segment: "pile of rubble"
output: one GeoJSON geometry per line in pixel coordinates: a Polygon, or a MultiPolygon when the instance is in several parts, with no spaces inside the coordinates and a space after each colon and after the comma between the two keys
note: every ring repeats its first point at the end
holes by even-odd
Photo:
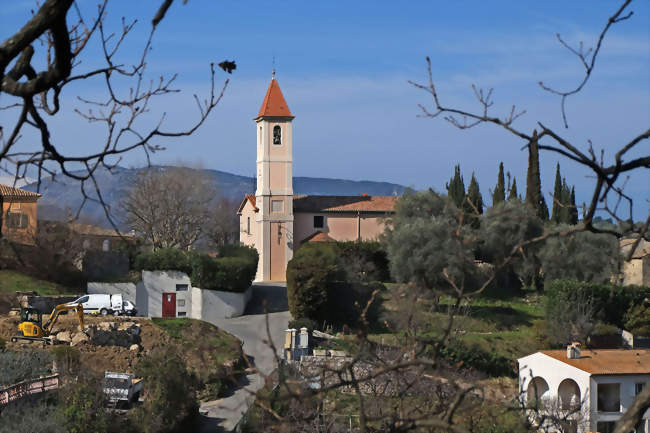
{"type": "Polygon", "coordinates": [[[140,326],[134,322],[102,322],[88,326],[83,332],[60,331],[55,336],[56,340],[63,343],[68,343],[72,346],[84,344],[90,344],[98,346],[115,346],[126,347],[134,351],[138,351],[141,349],[140,326]]]}

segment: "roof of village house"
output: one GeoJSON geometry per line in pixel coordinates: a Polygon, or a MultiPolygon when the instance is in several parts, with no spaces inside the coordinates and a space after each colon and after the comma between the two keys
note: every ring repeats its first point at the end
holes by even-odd
{"type": "Polygon", "coordinates": [[[636,238],[630,238],[626,239],[622,239],[620,242],[620,247],[623,253],[623,254],[627,254],[632,247],[636,244],[636,247],[631,257],[633,259],[638,259],[650,255],[650,242],[643,239],[639,240],[636,238]]]}
{"type": "Polygon", "coordinates": [[[568,359],[566,350],[545,350],[538,352],[594,375],[619,374],[650,374],[650,350],[636,349],[606,349],[586,350],[581,350],[581,356],[577,359],[568,359]]]}
{"type": "Polygon", "coordinates": [[[259,211],[259,209],[256,205],[256,196],[253,194],[246,194],[240,205],[238,209],[237,214],[241,214],[242,210],[245,205],[249,200],[256,213],[257,212],[259,211]]]}
{"type": "Polygon", "coordinates": [[[0,196],[4,197],[15,198],[36,198],[41,197],[41,194],[36,193],[22,189],[0,184],[0,196]]]}
{"type": "MultiPolygon", "coordinates": [[[[110,237],[116,237],[120,236],[115,230],[89,224],[79,223],[68,223],[60,221],[42,220],[39,223],[39,230],[46,230],[44,231],[61,229],[66,227],[78,235],[87,236],[110,237]]],[[[135,235],[122,233],[121,236],[126,238],[131,238],[135,235]]]]}
{"type": "Polygon", "coordinates": [[[379,212],[390,213],[394,212],[395,204],[399,196],[372,196],[368,195],[356,196],[328,196],[306,195],[298,195],[294,197],[293,203],[294,213],[301,212],[379,212]]]}
{"type": "Polygon", "coordinates": [[[294,118],[284,98],[277,81],[273,78],[270,83],[267,92],[260,109],[257,118],[265,116],[280,117],[287,117],[294,118]]]}
{"type": "Polygon", "coordinates": [[[303,240],[301,243],[314,242],[335,242],[337,241],[321,231],[316,231],[316,232],[312,234],[303,240]]]}

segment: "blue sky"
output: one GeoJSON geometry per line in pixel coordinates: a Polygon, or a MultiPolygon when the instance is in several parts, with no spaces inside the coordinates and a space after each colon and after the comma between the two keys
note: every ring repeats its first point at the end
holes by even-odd
{"type": "MultiPolygon", "coordinates": [[[[153,163],[182,163],[252,176],[255,168],[255,132],[253,120],[267,88],[274,56],[279,84],[294,115],[294,175],[390,181],[418,188],[442,189],[459,162],[467,183],[474,170],[486,200],[495,182],[499,160],[516,177],[521,192],[524,188],[527,157],[520,141],[491,125],[460,132],[442,119],[420,119],[417,104],[432,105],[426,94],[408,84],[407,80],[426,81],[425,56],[430,56],[442,103],[467,109],[479,109],[472,95],[471,84],[494,89],[494,114],[505,114],[513,103],[528,111],[516,125],[530,132],[538,119],[561,132],[583,150],[590,142],[606,156],[648,127],[650,116],[650,3],[638,0],[633,3],[634,17],[613,27],[604,44],[594,75],[582,93],[567,100],[570,129],[562,127],[558,99],[539,89],[538,80],[565,90],[582,79],[579,61],[558,44],[554,34],[559,33],[573,45],[582,40],[589,47],[619,2],[598,0],[529,2],[439,1],[219,2],[191,0],[174,4],[156,34],[148,66],[152,78],[179,72],[177,85],[184,93],[159,99],[152,111],[151,123],[166,111],[169,127],[188,125],[198,114],[191,94],[204,94],[208,88],[208,66],[211,61],[236,60],[238,67],[222,102],[199,132],[190,138],[160,141],[168,150],[154,155],[153,163]]],[[[91,81],[63,93],[64,111],[52,123],[54,141],[69,153],[80,153],[97,147],[104,132],[75,115],[76,95],[102,95],[101,81],[91,81]]],[[[139,24],[122,51],[122,62],[133,62],[159,1],[134,2],[116,1],[109,4],[108,27],[118,30],[121,16],[139,18],[139,24]]],[[[650,204],[650,175],[647,169],[632,176],[626,189],[636,199],[635,218],[646,218],[650,204]]],[[[0,38],[5,38],[25,21],[33,1],[16,1],[0,10],[0,38]]],[[[581,167],[562,159],[562,171],[570,184],[575,184],[579,203],[588,200],[592,181],[581,167]]],[[[549,202],[558,156],[542,153],[542,182],[549,202]]],[[[79,68],[80,71],[101,61],[95,40],[79,68]]],[[[137,151],[123,158],[122,166],[141,166],[146,160],[137,151]]],[[[82,12],[91,13],[96,1],[81,1],[82,12]]],[[[0,119],[4,124],[11,114],[0,111],[0,119]]],[[[35,138],[25,134],[24,146],[35,138]]],[[[649,148],[647,141],[636,154],[649,148]]],[[[220,71],[217,76],[222,80],[228,75],[220,71]]]]}

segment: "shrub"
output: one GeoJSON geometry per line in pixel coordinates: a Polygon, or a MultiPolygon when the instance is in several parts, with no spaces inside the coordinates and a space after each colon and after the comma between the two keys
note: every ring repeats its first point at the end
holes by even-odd
{"type": "Polygon", "coordinates": [[[140,270],[175,270],[183,272],[189,275],[193,286],[208,289],[235,292],[243,292],[250,287],[257,271],[258,255],[254,248],[249,247],[228,245],[223,247],[222,255],[216,259],[204,253],[192,252],[188,253],[175,249],[162,249],[152,252],[144,252],[135,259],[135,269],[140,270]]]}
{"type": "MultiPolygon", "coordinates": [[[[361,313],[368,303],[375,289],[383,287],[381,283],[361,281],[349,272],[349,265],[355,249],[346,244],[342,248],[340,244],[327,243],[325,244],[309,244],[300,248],[289,263],[287,270],[287,289],[290,312],[297,319],[307,319],[316,325],[325,323],[339,327],[344,326],[357,327],[361,325],[361,313]]],[[[366,317],[371,324],[378,318],[380,307],[378,299],[369,308],[366,317]]]]}
{"type": "Polygon", "coordinates": [[[440,353],[443,357],[456,363],[462,362],[465,367],[471,367],[484,372],[491,376],[496,377],[504,376],[515,377],[515,370],[511,360],[494,352],[484,350],[479,344],[467,344],[458,340],[448,342],[442,349],[440,353]]]}
{"type": "Polygon", "coordinates": [[[187,369],[185,363],[179,354],[173,346],[168,345],[153,351],[150,355],[139,360],[135,367],[135,375],[143,378],[144,382],[145,401],[143,405],[132,412],[131,417],[132,421],[142,432],[151,433],[172,431],[189,418],[194,418],[198,412],[198,406],[195,399],[195,392],[197,388],[196,378],[187,369]]]}
{"type": "Polygon", "coordinates": [[[646,299],[644,302],[637,305],[631,305],[625,315],[625,328],[634,334],[644,336],[650,336],[650,302],[646,299]]]}
{"type": "Polygon", "coordinates": [[[65,345],[56,345],[51,351],[52,356],[57,366],[58,372],[65,375],[70,374],[74,374],[78,372],[81,364],[79,348],[65,345]]]}
{"type": "Polygon", "coordinates": [[[180,250],[172,248],[164,248],[154,251],[144,252],[138,255],[134,262],[134,268],[137,270],[146,270],[150,271],[163,270],[175,270],[189,274],[193,271],[188,254],[180,250]]]}
{"type": "Polygon", "coordinates": [[[41,350],[32,350],[21,352],[14,352],[10,351],[0,352],[0,387],[4,385],[10,385],[27,379],[36,378],[49,373],[51,366],[51,359],[49,353],[41,350]]]}
{"type": "Polygon", "coordinates": [[[59,390],[59,405],[58,412],[63,421],[62,423],[65,427],[67,432],[72,433],[83,433],[91,431],[98,433],[107,432],[109,429],[109,420],[104,408],[104,397],[101,381],[95,378],[86,377],[85,379],[71,382],[59,390]]]}
{"type": "Polygon", "coordinates": [[[348,275],[349,280],[362,282],[379,281],[386,282],[391,281],[388,257],[386,252],[382,245],[378,242],[360,242],[350,241],[348,242],[340,242],[336,244],[342,259],[346,265],[345,269],[348,275]]]}
{"type": "Polygon", "coordinates": [[[287,266],[287,291],[289,308],[293,318],[307,318],[320,323],[328,317],[330,312],[325,310],[328,303],[328,286],[340,278],[340,270],[337,264],[336,247],[332,244],[308,244],[299,249],[287,266]]]}
{"type": "Polygon", "coordinates": [[[546,289],[545,313],[550,339],[557,344],[568,342],[568,336],[557,339],[558,335],[577,326],[572,320],[578,319],[578,315],[587,316],[586,318],[591,324],[591,329],[598,322],[614,325],[619,328],[626,328],[626,314],[632,305],[642,304],[644,299],[650,296],[650,287],[634,286],[621,286],[583,282],[571,280],[556,280],[548,285],[546,289]],[[585,306],[589,307],[587,312],[585,306]]]}
{"type": "Polygon", "coordinates": [[[294,319],[289,322],[288,327],[291,328],[299,330],[299,329],[304,328],[303,327],[308,329],[308,331],[313,331],[313,330],[318,328],[318,324],[313,320],[306,318],[301,318],[299,319],[294,319]]]}

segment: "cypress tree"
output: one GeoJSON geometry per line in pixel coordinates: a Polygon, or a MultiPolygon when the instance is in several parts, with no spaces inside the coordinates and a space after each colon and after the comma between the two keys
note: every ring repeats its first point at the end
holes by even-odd
{"type": "Polygon", "coordinates": [[[562,200],[563,196],[563,186],[561,181],[560,166],[557,162],[554,188],[553,201],[551,221],[557,224],[563,222],[561,219],[561,212],[564,204],[562,200]]]}
{"type": "Polygon", "coordinates": [[[463,206],[463,202],[465,201],[466,194],[465,193],[464,181],[460,172],[460,166],[456,165],[454,169],[454,175],[446,185],[447,192],[449,197],[456,205],[460,210],[463,206]]]}
{"type": "Polygon", "coordinates": [[[570,190],[566,182],[565,177],[562,181],[561,198],[560,221],[561,223],[570,224],[571,222],[571,208],[570,210],[571,203],[570,190]]]}
{"type": "Polygon", "coordinates": [[[525,202],[533,209],[534,209],[537,216],[543,221],[548,221],[548,209],[541,188],[541,183],[539,167],[539,158],[537,136],[537,132],[535,129],[528,147],[529,151],[529,156],[527,176],[526,194],[526,198],[525,202]]]}
{"type": "Polygon", "coordinates": [[[480,226],[480,220],[476,213],[478,210],[478,214],[483,214],[483,202],[482,197],[480,191],[479,185],[475,177],[474,173],[472,173],[471,181],[468,187],[468,192],[467,196],[468,200],[466,203],[466,212],[472,216],[469,220],[472,227],[477,228],[480,226]]]}
{"type": "Polygon", "coordinates": [[[492,206],[494,206],[505,201],[505,183],[504,176],[503,163],[500,161],[497,183],[494,189],[492,196],[492,206]]]}
{"type": "Polygon", "coordinates": [[[575,200],[575,189],[572,185],[570,196],[570,222],[568,222],[572,225],[576,225],[578,222],[578,211],[575,200]]]}
{"type": "Polygon", "coordinates": [[[509,202],[511,200],[519,199],[518,194],[516,182],[516,178],[514,177],[513,176],[513,181],[509,191],[508,198],[509,202]]]}

